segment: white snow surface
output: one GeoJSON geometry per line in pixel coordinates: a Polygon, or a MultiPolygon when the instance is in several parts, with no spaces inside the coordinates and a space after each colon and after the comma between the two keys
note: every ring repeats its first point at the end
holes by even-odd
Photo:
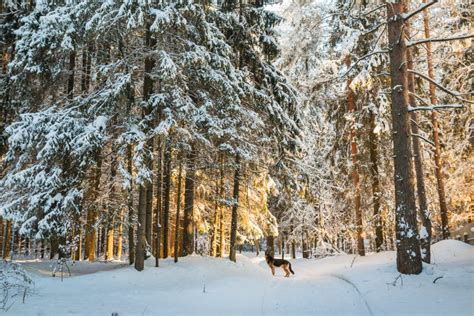
{"type": "MultiPolygon", "coordinates": [[[[360,257],[352,255],[344,255],[316,260],[299,258],[291,261],[295,275],[284,279],[282,269],[277,269],[277,275],[273,277],[263,257],[250,253],[238,255],[236,264],[226,259],[196,256],[183,257],[175,264],[172,259],[162,260],[160,268],[154,268],[154,259],[148,259],[144,272],[138,272],[132,267],[117,263],[92,264],[97,270],[107,269],[93,274],[87,263],[80,263],[72,268],[74,276],[60,280],[42,272],[32,274],[36,285],[35,294],[27,298],[26,303],[16,302],[6,315],[111,315],[114,311],[121,315],[474,315],[474,248],[461,242],[450,240],[437,243],[432,248],[433,264],[425,265],[422,274],[397,278],[400,274],[395,270],[395,252],[386,252],[360,257]]],[[[35,264],[25,264],[31,272],[35,264]]],[[[46,264],[41,262],[40,267],[44,268],[46,264]]]]}

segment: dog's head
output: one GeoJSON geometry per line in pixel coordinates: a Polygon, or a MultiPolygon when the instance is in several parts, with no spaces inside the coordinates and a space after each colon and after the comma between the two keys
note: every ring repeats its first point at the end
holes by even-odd
{"type": "Polygon", "coordinates": [[[267,250],[265,252],[265,257],[267,258],[271,258],[272,256],[271,251],[268,247],[267,250]]]}

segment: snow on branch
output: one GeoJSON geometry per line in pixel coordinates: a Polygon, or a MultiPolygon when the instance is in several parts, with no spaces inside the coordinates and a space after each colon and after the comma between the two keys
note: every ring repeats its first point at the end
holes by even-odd
{"type": "Polygon", "coordinates": [[[346,70],[341,77],[345,77],[358,63],[367,58],[373,55],[378,54],[382,54],[389,53],[389,51],[387,50],[379,50],[367,54],[359,58],[346,70]]]}
{"type": "Polygon", "coordinates": [[[411,112],[425,110],[439,110],[446,109],[459,108],[463,108],[463,105],[459,104],[444,104],[446,105],[427,106],[420,106],[414,107],[408,106],[408,112],[411,112]]]}
{"type": "Polygon", "coordinates": [[[426,3],[422,5],[418,8],[411,12],[410,12],[403,14],[402,13],[402,17],[405,21],[418,14],[426,9],[431,6],[437,3],[439,1],[437,0],[433,0],[433,1],[426,3]]]}
{"type": "Polygon", "coordinates": [[[414,70],[409,69],[406,71],[413,73],[413,74],[430,82],[436,86],[442,91],[455,97],[463,102],[474,104],[474,101],[472,101],[462,98],[463,95],[470,95],[474,94],[474,92],[463,93],[463,94],[449,90],[449,89],[443,86],[427,76],[414,70]]]}
{"type": "Polygon", "coordinates": [[[463,34],[465,35],[453,36],[455,37],[439,38],[431,38],[415,41],[411,42],[407,42],[407,47],[412,47],[421,44],[431,42],[443,42],[450,41],[461,40],[465,39],[474,38],[474,34],[463,34]]]}

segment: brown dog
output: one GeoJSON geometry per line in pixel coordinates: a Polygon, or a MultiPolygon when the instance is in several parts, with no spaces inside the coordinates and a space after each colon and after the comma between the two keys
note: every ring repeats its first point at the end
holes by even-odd
{"type": "Polygon", "coordinates": [[[281,267],[285,272],[285,277],[289,277],[290,276],[290,272],[293,274],[295,274],[291,267],[291,263],[289,261],[282,259],[276,259],[271,255],[269,250],[267,249],[265,253],[265,258],[267,263],[271,269],[273,276],[275,275],[275,267],[281,267]]]}

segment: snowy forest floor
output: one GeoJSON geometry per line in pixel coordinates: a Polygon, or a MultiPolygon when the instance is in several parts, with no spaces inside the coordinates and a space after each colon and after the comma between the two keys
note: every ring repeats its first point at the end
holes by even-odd
{"type": "Polygon", "coordinates": [[[138,272],[131,267],[120,262],[108,263],[79,263],[72,268],[73,277],[62,279],[51,277],[49,262],[23,262],[35,281],[34,294],[26,299],[25,305],[17,301],[7,313],[13,315],[111,315],[114,311],[121,315],[383,315],[396,315],[474,315],[474,247],[457,241],[448,240],[437,243],[432,248],[433,264],[425,265],[422,274],[414,276],[400,276],[395,267],[395,252],[386,252],[359,257],[347,255],[314,260],[299,259],[291,260],[295,275],[285,279],[280,268],[274,278],[263,257],[250,253],[239,255],[237,265],[226,259],[196,256],[182,258],[175,264],[172,259],[162,260],[160,269],[153,267],[154,261],[149,258],[145,272],[138,272]]]}

